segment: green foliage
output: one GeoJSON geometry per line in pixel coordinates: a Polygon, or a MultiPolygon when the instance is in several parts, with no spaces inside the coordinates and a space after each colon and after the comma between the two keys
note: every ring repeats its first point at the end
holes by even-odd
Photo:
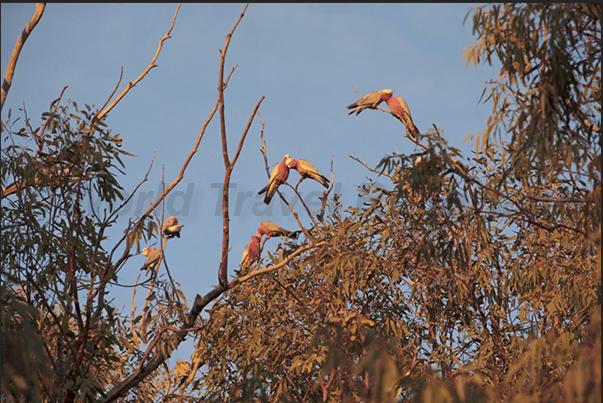
{"type": "MultiPolygon", "coordinates": [[[[2,395],[18,401],[88,401],[94,398],[111,383],[121,380],[128,372],[140,353],[123,354],[131,337],[124,320],[105,297],[107,284],[116,282],[118,269],[128,257],[120,258],[115,266],[112,256],[115,250],[107,250],[105,231],[113,225],[124,202],[117,176],[123,166],[121,156],[129,154],[121,150],[121,140],[118,135],[112,135],[88,104],[81,110],[75,102],[62,107],[57,99],[51,106],[51,111],[43,114],[41,127],[32,128],[28,119],[23,122],[8,120],[3,126],[2,171],[1,183],[3,191],[1,220],[2,230],[1,288],[2,306],[2,395]],[[17,130],[12,129],[19,122],[22,126],[17,130]]],[[[145,227],[131,233],[138,238],[148,236],[155,223],[148,221],[145,227]]],[[[166,320],[177,315],[165,315],[166,320]]]]}

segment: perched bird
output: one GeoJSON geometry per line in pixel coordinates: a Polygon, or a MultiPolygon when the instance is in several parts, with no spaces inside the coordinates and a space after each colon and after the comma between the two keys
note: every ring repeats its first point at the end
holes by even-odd
{"type": "Polygon", "coordinates": [[[251,241],[246,245],[242,256],[242,260],[241,264],[243,267],[250,266],[253,262],[258,260],[260,256],[260,249],[261,235],[257,234],[251,237],[251,241]]]}
{"type": "Polygon", "coordinates": [[[162,227],[162,231],[164,235],[168,238],[173,238],[174,236],[180,238],[180,233],[181,229],[185,225],[178,225],[178,220],[175,216],[171,216],[163,222],[162,227]]]}
{"type": "Polygon", "coordinates": [[[368,108],[375,108],[382,102],[387,100],[392,97],[393,93],[392,89],[384,89],[386,90],[376,91],[372,92],[366,95],[356,102],[346,107],[348,109],[352,109],[348,115],[350,115],[356,111],[356,116],[365,109],[368,108]]]}
{"type": "Polygon", "coordinates": [[[392,113],[398,115],[400,120],[406,125],[411,134],[415,134],[419,132],[418,128],[414,125],[410,111],[407,104],[405,100],[401,97],[396,96],[390,98],[386,101],[392,113]]]}
{"type": "Polygon", "coordinates": [[[273,169],[268,183],[265,187],[258,192],[258,194],[262,194],[266,192],[264,199],[264,204],[269,204],[276,191],[279,186],[287,180],[289,173],[289,168],[285,162],[289,158],[289,154],[286,154],[281,162],[276,165],[273,169]]]}
{"type": "Polygon", "coordinates": [[[303,159],[294,159],[290,157],[286,159],[286,165],[291,169],[296,169],[299,174],[304,178],[309,178],[313,179],[317,181],[325,187],[328,188],[330,181],[322,174],[310,163],[303,159]]]}
{"type": "Polygon", "coordinates": [[[265,235],[269,238],[276,236],[284,236],[296,239],[300,231],[289,231],[270,221],[265,221],[260,224],[258,229],[258,233],[260,236],[265,235]]]}
{"type": "Polygon", "coordinates": [[[145,247],[142,252],[143,256],[147,256],[145,263],[141,269],[141,271],[146,269],[147,271],[155,266],[161,258],[162,254],[161,250],[159,248],[145,247]]]}

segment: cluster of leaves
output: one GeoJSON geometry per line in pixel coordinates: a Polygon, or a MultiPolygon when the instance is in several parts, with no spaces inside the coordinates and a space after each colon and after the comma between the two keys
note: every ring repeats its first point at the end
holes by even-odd
{"type": "Polygon", "coordinates": [[[0,262],[2,309],[2,392],[4,396],[31,401],[66,401],[90,399],[110,384],[122,378],[130,360],[127,354],[122,354],[123,321],[105,296],[107,283],[116,280],[116,269],[112,263],[113,250],[106,250],[106,231],[116,220],[117,205],[123,198],[117,176],[123,166],[120,156],[129,154],[121,149],[121,140],[117,134],[113,136],[89,105],[81,109],[74,101],[62,107],[58,98],[42,117],[42,124],[34,129],[27,119],[18,131],[12,129],[20,120],[11,121],[10,113],[3,127],[1,229],[2,258],[0,262]]]}
{"type": "MultiPolygon", "coordinates": [[[[106,202],[110,204],[121,198],[120,188],[112,169],[120,157],[121,140],[107,131],[103,122],[96,121],[88,105],[81,112],[73,102],[74,113],[65,106],[58,106],[58,99],[43,117],[43,125],[33,129],[27,120],[19,131],[14,132],[7,126],[2,151],[2,189],[15,189],[15,197],[2,199],[2,303],[3,378],[17,380],[25,373],[31,378],[14,383],[3,380],[3,387],[9,384],[12,392],[21,391],[27,394],[40,393],[41,388],[31,388],[26,385],[39,385],[36,379],[51,390],[50,384],[62,385],[49,395],[59,397],[74,377],[88,373],[81,381],[89,384],[80,388],[83,394],[98,387],[102,375],[97,371],[111,365],[114,340],[105,330],[114,320],[100,322],[92,329],[92,317],[83,318],[79,311],[78,294],[81,286],[102,275],[108,265],[108,255],[102,248],[103,233],[98,231],[99,218],[93,215],[94,209],[86,207],[88,203],[106,202]],[[86,326],[86,332],[97,335],[85,343],[75,335],[86,326]],[[94,358],[100,362],[89,361],[96,351],[107,351],[107,356],[94,358]],[[34,354],[21,343],[34,345],[38,354],[34,354]],[[80,362],[73,366],[77,356],[80,362]]],[[[106,314],[110,318],[113,312],[107,309],[106,314]]]]}

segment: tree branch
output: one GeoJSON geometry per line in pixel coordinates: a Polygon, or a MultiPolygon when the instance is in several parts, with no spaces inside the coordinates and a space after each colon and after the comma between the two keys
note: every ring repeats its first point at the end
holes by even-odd
{"type": "Polygon", "coordinates": [[[249,4],[246,4],[241,14],[228,35],[227,35],[223,50],[220,50],[221,57],[220,61],[219,80],[218,91],[219,95],[220,117],[221,137],[223,154],[225,169],[225,177],[223,182],[222,197],[223,232],[222,253],[218,276],[220,284],[226,286],[227,280],[229,237],[229,184],[232,170],[237,158],[248,130],[250,124],[261,101],[257,105],[250,119],[249,125],[243,134],[240,141],[239,147],[232,163],[229,159],[228,154],[225,118],[224,91],[231,76],[236,66],[231,70],[226,82],[223,82],[225,58],[231,38],[235,30],[242,19],[249,4]]]}
{"type": "Polygon", "coordinates": [[[36,9],[33,17],[26,26],[16,43],[8,65],[6,74],[3,82],[1,91],[0,110],[1,111],[4,105],[8,93],[12,84],[12,81],[17,62],[21,51],[28,37],[40,20],[44,12],[46,3],[36,3],[36,9]]]}
{"type": "Polygon", "coordinates": [[[247,281],[252,278],[260,275],[265,273],[269,273],[274,271],[284,266],[295,257],[305,251],[322,246],[329,244],[327,241],[322,241],[318,243],[307,244],[301,247],[294,252],[286,258],[280,262],[275,265],[268,267],[256,270],[245,275],[241,277],[236,278],[229,283],[228,284],[228,289],[231,289],[240,284],[247,281]]]}
{"type": "Polygon", "coordinates": [[[388,177],[392,180],[393,180],[392,176],[388,174],[383,171],[378,171],[369,167],[369,166],[358,158],[353,156],[349,155],[349,157],[358,162],[364,166],[370,171],[376,173],[380,175],[384,175],[388,177]]]}
{"type": "Polygon", "coordinates": [[[164,36],[160,39],[156,53],[150,63],[137,79],[132,82],[129,82],[125,89],[121,92],[117,98],[105,109],[97,115],[98,120],[102,120],[132,88],[146,76],[150,71],[152,69],[159,66],[155,63],[159,55],[165,41],[171,37],[170,35],[175,23],[181,3],[179,3],[175,13],[170,27],[164,36]]]}

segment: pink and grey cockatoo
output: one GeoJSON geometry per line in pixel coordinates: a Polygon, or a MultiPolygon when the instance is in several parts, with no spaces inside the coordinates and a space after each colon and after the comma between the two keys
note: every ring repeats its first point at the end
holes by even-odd
{"type": "Polygon", "coordinates": [[[289,168],[285,162],[289,158],[289,154],[286,154],[281,162],[276,165],[273,169],[268,183],[265,187],[258,192],[258,194],[262,194],[266,192],[264,199],[264,204],[269,204],[277,189],[280,185],[286,181],[289,175],[289,168]]]}
{"type": "Polygon", "coordinates": [[[181,229],[185,225],[179,225],[177,217],[171,216],[163,222],[162,227],[162,232],[167,238],[180,237],[180,233],[181,229]]]}
{"type": "Polygon", "coordinates": [[[296,239],[300,231],[289,231],[270,221],[263,221],[258,228],[258,233],[260,236],[265,235],[269,238],[276,236],[284,236],[296,239]]]}
{"type": "Polygon", "coordinates": [[[286,165],[291,169],[296,169],[299,174],[304,178],[309,178],[313,179],[317,181],[325,187],[328,188],[330,181],[322,174],[310,163],[303,159],[294,159],[290,157],[286,159],[286,165]]]}
{"type": "Polygon", "coordinates": [[[157,264],[160,259],[162,255],[161,250],[158,248],[147,247],[143,248],[142,254],[147,257],[145,263],[141,269],[140,268],[141,271],[146,269],[147,271],[152,268],[157,264]]]}
{"type": "Polygon", "coordinates": [[[372,92],[366,95],[356,102],[346,107],[348,109],[352,109],[348,115],[350,115],[356,111],[356,116],[365,109],[368,108],[375,108],[382,102],[387,100],[392,97],[393,93],[392,89],[384,89],[386,90],[376,91],[372,92]]]}
{"type": "Polygon", "coordinates": [[[261,235],[257,234],[252,236],[250,241],[245,247],[243,252],[241,265],[244,267],[250,266],[254,262],[258,260],[260,256],[260,249],[261,235]]]}
{"type": "Polygon", "coordinates": [[[411,133],[411,134],[415,134],[419,132],[418,128],[414,125],[410,111],[407,104],[405,100],[401,97],[395,96],[397,97],[391,97],[386,101],[392,113],[398,115],[411,133]]]}

